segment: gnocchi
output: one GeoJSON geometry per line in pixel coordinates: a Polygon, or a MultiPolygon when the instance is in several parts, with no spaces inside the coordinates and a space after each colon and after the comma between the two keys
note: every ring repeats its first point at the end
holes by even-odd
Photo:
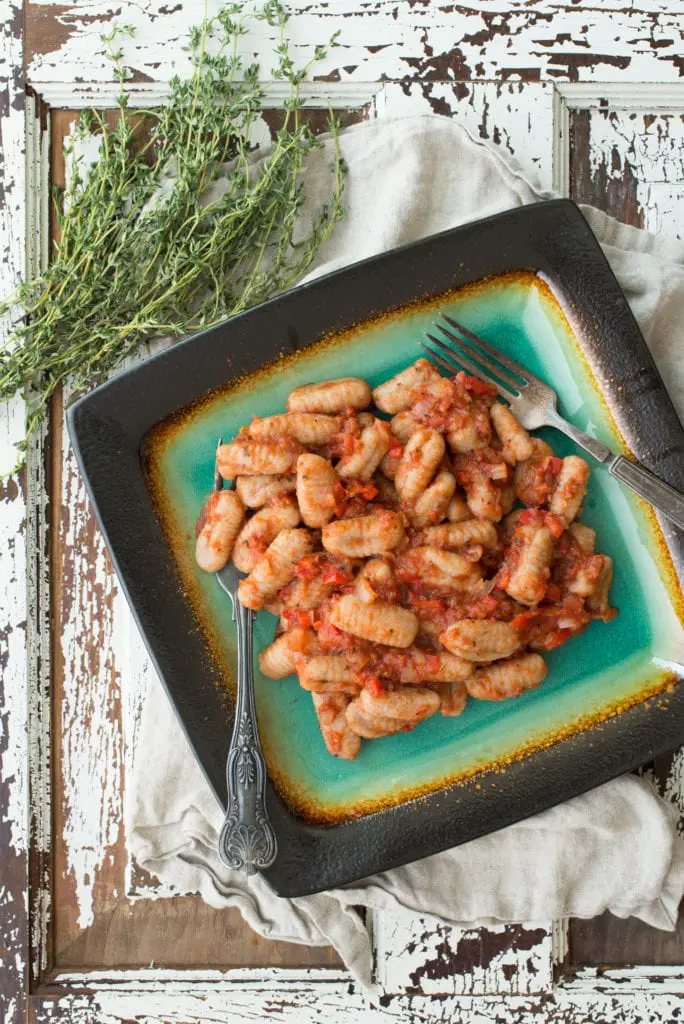
{"type": "Polygon", "coordinates": [[[405,533],[402,517],[399,513],[389,510],[380,510],[369,515],[335,521],[323,527],[322,534],[322,543],[325,549],[334,554],[346,556],[353,558],[367,557],[383,553],[397,547],[404,537],[405,533]]]}
{"type": "Polygon", "coordinates": [[[335,488],[339,478],[337,473],[328,460],[316,454],[304,453],[297,459],[296,474],[296,493],[303,520],[309,527],[320,528],[330,522],[335,512],[335,488]]]}
{"type": "MultiPolygon", "coordinates": [[[[300,511],[296,500],[290,494],[269,503],[246,521],[236,538],[232,553],[232,560],[238,569],[246,573],[250,573],[270,544],[283,529],[296,527],[300,520],[300,511]]],[[[216,493],[231,494],[230,490],[216,493]]]]}
{"type": "Polygon", "coordinates": [[[238,495],[231,490],[213,491],[205,502],[197,523],[195,555],[198,565],[206,571],[216,571],[224,567],[230,559],[235,540],[241,528],[244,518],[244,505],[238,495]]]}
{"type": "Polygon", "coordinates": [[[287,401],[288,413],[314,413],[333,414],[343,412],[346,408],[365,409],[371,402],[371,392],[367,382],[359,378],[348,377],[325,382],[303,385],[293,390],[287,401]]]}
{"type": "Polygon", "coordinates": [[[526,431],[490,385],[460,372],[448,379],[423,358],[372,390],[357,376],[306,384],[291,391],[286,410],[255,418],[217,451],[217,470],[236,487],[212,492],[199,515],[194,552],[200,569],[216,572],[231,558],[242,573],[237,595],[244,606],[278,616],[277,637],[259,653],[259,671],[271,680],[295,678],[310,695],[324,744],[331,755],[348,760],[358,757],[362,742],[407,732],[433,714],[454,717],[467,712],[469,700],[510,700],[541,684],[548,672],[544,654],[582,632],[595,618],[607,623],[618,613],[608,604],[614,562],[596,550],[596,532],[577,520],[587,489],[589,466],[576,455],[557,458],[549,445],[526,431]]]}
{"type": "Polygon", "coordinates": [[[345,594],[335,601],[329,612],[328,618],[331,625],[342,631],[378,644],[402,648],[409,647],[416,638],[418,631],[418,619],[414,613],[400,606],[378,601],[368,604],[354,594],[345,594]]]}

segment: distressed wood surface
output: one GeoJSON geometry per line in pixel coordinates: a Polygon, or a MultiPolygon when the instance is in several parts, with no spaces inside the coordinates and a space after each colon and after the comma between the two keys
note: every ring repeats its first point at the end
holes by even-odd
{"type": "Polygon", "coordinates": [[[381,996],[371,1005],[348,976],[322,971],[301,974],[276,970],[241,976],[236,972],[188,972],[181,977],[165,971],[140,971],[134,976],[114,972],[60,976],[45,998],[35,1000],[36,1023],[66,1019],[72,1024],[166,1024],[170,1021],[198,1024],[209,1021],[218,1024],[271,1020],[284,1024],[389,1024],[393,1021],[412,1024],[561,1024],[672,1024],[684,1014],[684,980],[681,971],[617,971],[589,969],[576,975],[567,985],[557,986],[553,995],[427,996],[410,992],[395,996],[381,996]]]}
{"type": "MultiPolygon", "coordinates": [[[[27,474],[9,476],[0,482],[0,973],[0,1021],[23,1022],[29,970],[28,857],[29,834],[28,807],[28,760],[27,591],[27,474]]],[[[24,96],[21,76],[22,48],[22,4],[11,0],[0,0],[0,294],[9,294],[24,271],[26,233],[24,159],[24,96]]],[[[16,462],[12,445],[23,436],[24,403],[18,399],[0,406],[0,474],[8,474],[16,462]]],[[[3,338],[18,310],[14,310],[0,325],[3,338]]]]}
{"type": "Polygon", "coordinates": [[[581,201],[600,207],[623,222],[646,228],[656,234],[678,239],[684,237],[684,205],[682,191],[684,172],[684,114],[683,110],[645,112],[631,110],[594,109],[575,112],[572,119],[573,136],[571,173],[573,195],[581,196],[581,201]]]}
{"type": "Polygon", "coordinates": [[[383,913],[382,929],[377,929],[376,946],[378,982],[389,993],[442,997],[446,995],[473,996],[497,993],[516,995],[550,992],[553,986],[553,955],[551,929],[548,923],[505,925],[494,925],[487,928],[455,928],[430,917],[418,917],[410,914],[383,913]]]}
{"type": "MultiPolygon", "coordinates": [[[[387,79],[405,83],[478,79],[600,81],[677,81],[684,72],[684,53],[681,46],[684,5],[680,0],[605,0],[601,4],[563,0],[473,0],[456,4],[424,0],[293,0],[288,6],[292,13],[289,29],[298,54],[308,60],[316,43],[324,42],[334,29],[343,29],[341,44],[317,71],[317,76],[340,82],[374,82],[387,79]]],[[[184,71],[187,63],[181,47],[186,29],[198,19],[196,5],[153,0],[124,4],[107,0],[85,0],[72,4],[27,3],[27,46],[29,78],[34,83],[110,80],[99,37],[102,24],[119,17],[136,28],[136,38],[124,44],[125,59],[142,81],[167,81],[170,71],[184,71]]],[[[265,25],[256,51],[268,51],[269,37],[265,25]]],[[[219,8],[219,0],[208,0],[209,13],[219,8]]]]}
{"type": "MultiPolygon", "coordinates": [[[[278,1020],[297,1022],[462,1021],[671,1021],[684,1013],[681,975],[663,968],[617,972],[572,970],[567,983],[554,980],[554,964],[565,957],[565,930],[542,923],[475,930],[449,928],[438,922],[375,914],[373,923],[382,1005],[372,1009],[346,975],[325,970],[338,962],[332,952],[263,941],[245,928],[236,912],[211,910],[194,896],[168,894],[127,860],[122,825],[122,792],[131,761],[138,711],[151,669],[92,519],[74,464],[63,445],[62,409],[56,407],[52,437],[40,440],[30,466],[31,500],[26,515],[24,491],[0,492],[0,541],[26,526],[42,573],[27,582],[14,547],[0,546],[0,572],[8,558],[14,576],[6,597],[15,642],[20,635],[26,600],[34,633],[32,655],[40,669],[28,683],[31,697],[34,967],[46,980],[35,1002],[36,1019],[73,1021],[278,1020]],[[46,663],[53,660],[55,793],[50,794],[46,663]],[[53,650],[45,650],[45,584],[52,566],[53,650]],[[44,528],[46,482],[52,495],[50,535],[44,528]],[[193,972],[185,968],[228,965],[234,970],[193,972]],[[56,914],[50,934],[50,881],[56,914]],[[263,971],[267,965],[314,970],[263,971]],[[50,815],[54,813],[54,848],[50,849],[50,815]],[[173,968],[167,972],[145,971],[150,964],[173,968]],[[127,974],[100,969],[129,966],[127,974]]],[[[359,117],[430,111],[458,118],[474,137],[490,141],[544,187],[565,181],[577,197],[603,207],[626,221],[671,231],[681,213],[682,76],[682,0],[614,0],[599,5],[578,0],[472,0],[458,5],[380,0],[295,1],[290,33],[300,60],[339,27],[344,45],[331,53],[312,89],[311,105],[355,108],[359,117]],[[614,98],[633,89],[629,109],[614,98]]],[[[27,75],[34,88],[54,105],[66,107],[111,100],[114,92],[98,35],[112,18],[137,27],[124,50],[143,103],[163,96],[171,73],[184,70],[183,36],[198,17],[196,5],[152,0],[58,4],[27,3],[27,75]]],[[[572,959],[592,963],[683,962],[680,934],[657,943],[647,927],[601,919],[572,925],[572,959]]],[[[28,125],[30,194],[45,171],[46,124],[40,101],[33,101],[41,121],[28,125]]],[[[8,779],[15,798],[14,818],[27,793],[18,752],[25,737],[10,734],[15,749],[0,747],[2,761],[19,767],[14,776],[0,772],[0,789],[8,779]]],[[[20,169],[23,136],[17,115],[0,107],[5,161],[20,169]]],[[[12,199],[9,270],[15,277],[23,259],[23,205],[12,199]]],[[[682,754],[655,768],[669,797],[683,806],[682,754]]],[[[53,172],[61,174],[61,140],[73,113],[52,111],[53,172]]],[[[28,217],[31,259],[40,258],[45,211],[33,206],[28,217]]],[[[9,650],[13,692],[26,695],[23,650],[9,650]]],[[[21,407],[0,407],[2,444],[20,424],[21,407]]],[[[271,43],[264,34],[252,48],[263,57],[271,43]]],[[[9,917],[18,937],[26,918],[9,917]]],[[[12,904],[0,902],[0,923],[12,904]]]]}

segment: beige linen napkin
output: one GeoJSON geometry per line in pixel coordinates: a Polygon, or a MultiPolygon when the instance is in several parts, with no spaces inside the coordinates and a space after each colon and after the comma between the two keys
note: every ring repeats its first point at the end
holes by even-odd
{"type": "MultiPolygon", "coordinates": [[[[327,893],[289,900],[276,897],[262,877],[251,878],[229,871],[218,859],[215,845],[223,814],[196,763],[158,681],[152,677],[138,736],[134,772],[127,789],[126,825],[128,845],[140,864],[179,891],[197,891],[214,907],[237,906],[248,924],[264,936],[312,944],[333,944],[352,973],[372,996],[371,950],[367,932],[355,908],[360,905],[433,914],[452,924],[525,921],[572,916],[591,917],[608,909],[620,917],[636,916],[660,929],[673,929],[684,886],[684,842],[677,835],[675,809],[662,801],[647,780],[626,776],[537,816],[455,849],[327,893]]],[[[452,120],[429,116],[368,123],[348,130],[341,136],[341,150],[349,168],[345,218],[319,254],[312,277],[447,228],[546,197],[486,146],[476,142],[452,120]]],[[[637,317],[680,412],[684,411],[684,245],[662,243],[646,233],[623,226],[593,209],[583,209],[598,236],[637,317]]],[[[313,207],[329,195],[331,145],[312,157],[305,182],[313,207]]]]}

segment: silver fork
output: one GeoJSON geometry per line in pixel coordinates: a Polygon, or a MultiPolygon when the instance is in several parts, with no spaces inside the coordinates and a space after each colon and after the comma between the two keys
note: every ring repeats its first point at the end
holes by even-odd
{"type": "Polygon", "coordinates": [[[561,416],[557,409],[557,395],[551,387],[449,316],[442,314],[443,318],[452,329],[435,320],[435,327],[449,340],[449,344],[429,333],[427,337],[438,352],[421,342],[421,346],[435,364],[453,374],[456,369],[462,368],[492,384],[525,428],[531,430],[544,426],[552,426],[570,437],[599,462],[605,464],[613,477],[628,486],[678,526],[684,529],[684,495],[663,481],[641,465],[613,452],[604,444],[588,435],[561,416]]]}
{"type": "MultiPolygon", "coordinates": [[[[226,817],[219,838],[218,848],[220,859],[231,868],[251,874],[269,867],[277,857],[277,842],[266,808],[266,768],[258,730],[254,692],[253,638],[254,612],[241,604],[237,597],[238,584],[244,576],[230,561],[224,568],[216,572],[217,581],[230,598],[237,630],[237,695],[234,726],[226,763],[227,797],[226,817]]],[[[223,478],[215,466],[214,491],[223,489],[223,478]]]]}

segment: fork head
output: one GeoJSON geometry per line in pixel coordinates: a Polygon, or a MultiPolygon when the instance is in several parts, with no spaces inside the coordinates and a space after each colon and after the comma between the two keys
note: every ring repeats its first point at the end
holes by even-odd
{"type": "Polygon", "coordinates": [[[551,387],[449,316],[442,314],[443,319],[433,323],[440,336],[430,333],[426,335],[431,345],[420,344],[432,362],[451,375],[461,369],[492,384],[501,398],[508,403],[521,424],[529,431],[553,423],[557,416],[555,391],[551,387]]]}

